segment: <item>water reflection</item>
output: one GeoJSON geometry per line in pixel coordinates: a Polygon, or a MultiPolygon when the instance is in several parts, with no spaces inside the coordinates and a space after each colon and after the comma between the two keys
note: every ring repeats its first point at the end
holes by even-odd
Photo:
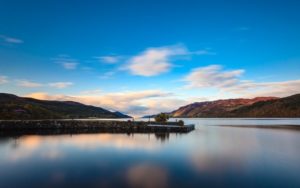
{"type": "Polygon", "coordinates": [[[8,138],[8,142],[3,143],[1,146],[5,145],[9,145],[4,155],[7,160],[14,161],[30,157],[34,155],[37,156],[50,159],[56,159],[64,156],[65,146],[69,149],[88,150],[92,150],[100,148],[119,149],[142,150],[153,151],[161,148],[161,145],[156,143],[165,142],[169,137],[169,133],[162,133],[148,134],[147,138],[144,134],[111,134],[105,133],[103,134],[64,135],[48,136],[43,136],[33,135],[10,138],[8,138]]]}
{"type": "MultiPolygon", "coordinates": [[[[62,135],[27,135],[16,137],[0,137],[0,187],[140,187],[237,187],[300,187],[300,131],[285,129],[271,129],[205,126],[202,119],[197,126],[196,130],[188,134],[157,133],[153,134],[112,134],[106,133],[62,135]]],[[[214,125],[214,120],[208,120],[210,125],[214,125]]]]}
{"type": "Polygon", "coordinates": [[[167,187],[168,183],[168,173],[166,169],[154,164],[148,163],[141,163],[143,164],[138,164],[133,166],[129,168],[127,173],[127,177],[130,187],[139,188],[162,188],[167,187]]]}
{"type": "Polygon", "coordinates": [[[170,135],[170,133],[164,132],[160,133],[155,133],[155,137],[156,139],[162,141],[160,142],[164,142],[168,140],[170,135]]]}

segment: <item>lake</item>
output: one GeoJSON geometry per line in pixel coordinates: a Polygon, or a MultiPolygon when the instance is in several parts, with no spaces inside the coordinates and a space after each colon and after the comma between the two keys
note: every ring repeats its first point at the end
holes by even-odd
{"type": "Polygon", "coordinates": [[[188,187],[300,187],[300,129],[240,127],[230,127],[230,125],[254,125],[263,126],[270,125],[274,126],[283,125],[300,125],[300,119],[220,119],[216,118],[208,119],[183,119],[187,123],[196,123],[196,130],[187,134],[110,134],[106,133],[67,135],[26,135],[18,137],[0,136],[0,188],[19,187],[105,187],[188,187]]]}

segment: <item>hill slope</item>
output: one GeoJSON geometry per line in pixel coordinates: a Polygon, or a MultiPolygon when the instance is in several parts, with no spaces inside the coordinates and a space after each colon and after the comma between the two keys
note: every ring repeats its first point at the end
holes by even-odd
{"type": "Polygon", "coordinates": [[[77,102],[69,101],[50,101],[19,97],[11,94],[0,93],[0,119],[52,119],[75,118],[86,118],[90,117],[101,118],[126,118],[131,117],[118,112],[111,112],[102,108],[93,106],[85,105],[77,102]]]}
{"type": "Polygon", "coordinates": [[[184,106],[172,112],[171,111],[171,116],[176,117],[300,117],[300,94],[296,94],[291,96],[282,98],[268,97],[260,97],[252,99],[234,99],[211,101],[203,102],[199,102],[184,106]]]}
{"type": "MultiPolygon", "coordinates": [[[[256,97],[258,98],[250,99],[235,99],[219,100],[213,101],[199,102],[193,103],[189,105],[184,106],[172,112],[171,113],[173,117],[226,117],[230,115],[232,116],[235,114],[230,114],[230,111],[231,112],[242,107],[249,106],[257,102],[264,101],[272,101],[278,99],[274,97],[256,97]]],[[[238,112],[234,115],[239,116],[238,112]]]]}
{"type": "Polygon", "coordinates": [[[228,116],[250,117],[300,117],[300,94],[296,94],[291,96],[274,100],[268,101],[263,101],[255,103],[249,106],[245,106],[232,111],[230,113],[228,116]]]}

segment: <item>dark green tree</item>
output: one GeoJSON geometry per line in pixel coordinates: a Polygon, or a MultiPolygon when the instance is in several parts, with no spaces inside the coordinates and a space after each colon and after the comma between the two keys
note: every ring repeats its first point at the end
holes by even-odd
{"type": "Polygon", "coordinates": [[[168,118],[169,120],[169,115],[168,115],[164,113],[161,113],[155,116],[155,121],[160,123],[164,123],[167,122],[168,118]]]}

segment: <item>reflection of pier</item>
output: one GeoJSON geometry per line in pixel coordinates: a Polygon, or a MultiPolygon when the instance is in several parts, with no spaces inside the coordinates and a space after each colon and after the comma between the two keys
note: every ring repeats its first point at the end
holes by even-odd
{"type": "Polygon", "coordinates": [[[174,124],[175,125],[171,124],[167,125],[161,124],[151,124],[147,125],[147,126],[153,129],[155,129],[168,132],[189,132],[195,129],[195,125],[193,124],[185,125],[181,126],[174,124]]]}
{"type": "MultiPolygon", "coordinates": [[[[155,133],[148,133],[148,141],[149,141],[154,138],[157,140],[161,140],[159,141],[164,142],[168,140],[169,140],[170,134],[169,132],[157,132],[155,133]]],[[[127,134],[128,137],[132,137],[133,138],[135,133],[127,133],[127,134]]],[[[180,132],[179,134],[181,134],[180,132]]]]}
{"type": "Polygon", "coordinates": [[[169,140],[170,133],[166,132],[162,132],[160,133],[155,133],[155,137],[157,140],[161,140],[161,142],[166,142],[164,141],[169,140]]]}

